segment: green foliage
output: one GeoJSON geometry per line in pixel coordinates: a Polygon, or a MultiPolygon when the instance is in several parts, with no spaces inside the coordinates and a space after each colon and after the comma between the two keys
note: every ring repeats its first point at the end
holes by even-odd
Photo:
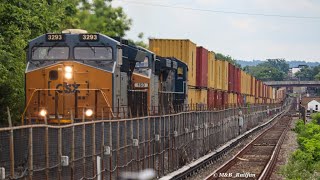
{"type": "Polygon", "coordinates": [[[268,66],[273,67],[279,70],[280,71],[285,72],[283,73],[288,73],[289,71],[289,64],[284,60],[286,59],[267,59],[267,62],[263,64],[266,64],[268,66]]]}
{"type": "Polygon", "coordinates": [[[245,71],[252,75],[258,79],[264,81],[269,81],[271,80],[276,81],[280,81],[287,77],[286,76],[286,75],[289,69],[289,65],[287,64],[285,60],[281,59],[270,59],[265,62],[257,65],[258,66],[248,66],[244,67],[244,71],[245,71]]]}
{"type": "Polygon", "coordinates": [[[299,72],[295,73],[295,76],[301,80],[320,80],[320,66],[317,66],[313,67],[303,67],[299,72]]]}
{"type": "Polygon", "coordinates": [[[111,6],[111,0],[95,0],[91,1],[87,0],[81,0],[79,11],[77,15],[80,23],[79,25],[81,29],[84,29],[88,31],[93,33],[98,32],[110,36],[118,36],[122,37],[126,34],[124,33],[129,30],[132,23],[132,20],[128,18],[121,7],[115,8],[111,6]]]}
{"type": "Polygon", "coordinates": [[[296,124],[295,131],[298,135],[298,139],[299,149],[294,152],[291,156],[288,164],[282,167],[281,172],[287,179],[314,179],[319,178],[320,168],[320,127],[318,124],[320,117],[320,113],[312,115],[313,120],[309,123],[305,125],[303,121],[299,120],[296,124]]]}
{"type": "MultiPolygon", "coordinates": [[[[121,7],[115,8],[111,6],[111,0],[80,0],[78,13],[77,17],[79,21],[79,27],[88,31],[89,32],[94,33],[98,32],[112,37],[124,37],[126,32],[131,29],[129,28],[132,24],[132,19],[128,18],[121,7]]],[[[143,47],[147,48],[147,44],[143,42],[144,33],[140,33],[138,36],[139,40],[135,42],[135,41],[129,39],[130,42],[143,47]]]]}
{"type": "Polygon", "coordinates": [[[63,28],[68,27],[72,27],[75,23],[72,17],[76,12],[76,5],[71,0],[67,1],[47,0],[49,1],[27,0],[11,0],[9,1],[2,1],[0,11],[0,93],[0,124],[6,124],[7,120],[6,107],[8,106],[11,110],[13,120],[17,121],[18,120],[24,105],[24,75],[26,55],[24,48],[27,46],[27,41],[41,34],[48,32],[58,31],[63,28]]]}
{"type": "MultiPolygon", "coordinates": [[[[132,20],[128,18],[121,8],[113,8],[111,5],[111,0],[22,0],[2,0],[0,3],[0,126],[7,123],[6,107],[8,106],[11,110],[12,117],[14,121],[18,122],[24,107],[24,74],[26,63],[26,55],[25,48],[27,45],[28,41],[42,34],[50,32],[61,32],[61,30],[71,28],[82,28],[92,32],[99,32],[111,36],[119,36],[123,37],[130,27],[132,20]]],[[[137,44],[146,48],[147,45],[142,42],[143,34],[140,34],[137,44]]]]}

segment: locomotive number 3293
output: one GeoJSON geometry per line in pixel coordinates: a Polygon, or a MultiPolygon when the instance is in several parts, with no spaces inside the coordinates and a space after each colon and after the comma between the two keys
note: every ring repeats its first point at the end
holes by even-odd
{"type": "Polygon", "coordinates": [[[98,40],[98,35],[94,34],[85,34],[81,35],[81,40],[88,41],[93,41],[98,40]]]}
{"type": "Polygon", "coordinates": [[[59,40],[57,41],[62,40],[63,40],[63,36],[60,34],[48,34],[47,36],[47,40],[52,41],[54,41],[59,40]]]}

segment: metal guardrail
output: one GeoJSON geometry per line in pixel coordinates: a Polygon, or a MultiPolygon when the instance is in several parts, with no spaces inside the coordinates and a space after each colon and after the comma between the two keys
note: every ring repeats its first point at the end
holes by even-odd
{"type": "Polygon", "coordinates": [[[320,81],[268,81],[264,82],[266,85],[273,86],[281,87],[282,86],[320,86],[320,81]]]}

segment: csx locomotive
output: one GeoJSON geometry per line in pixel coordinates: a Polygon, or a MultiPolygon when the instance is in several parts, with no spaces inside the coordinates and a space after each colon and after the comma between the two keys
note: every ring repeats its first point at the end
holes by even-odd
{"type": "Polygon", "coordinates": [[[41,120],[45,120],[52,123],[70,123],[71,120],[76,121],[80,121],[86,119],[104,119],[130,117],[152,114],[166,113],[177,109],[173,108],[186,105],[187,73],[188,69],[187,65],[178,59],[172,58],[157,57],[154,53],[148,50],[130,43],[126,40],[121,38],[114,38],[101,34],[90,34],[83,30],[70,29],[56,34],[44,34],[30,41],[27,48],[27,65],[25,75],[26,106],[22,116],[22,121],[28,123],[41,120]]]}

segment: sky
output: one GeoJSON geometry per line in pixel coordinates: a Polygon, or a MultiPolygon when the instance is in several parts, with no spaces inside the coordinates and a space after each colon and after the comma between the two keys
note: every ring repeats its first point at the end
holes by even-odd
{"type": "Polygon", "coordinates": [[[271,58],[283,58],[291,60],[320,61],[320,0],[113,0],[113,6],[119,6],[123,7],[124,11],[133,21],[130,31],[127,33],[127,37],[136,40],[139,33],[143,32],[145,36],[143,40],[147,43],[149,38],[160,38],[189,39],[197,44],[215,52],[229,55],[235,59],[248,60],[263,60],[271,58]]]}

